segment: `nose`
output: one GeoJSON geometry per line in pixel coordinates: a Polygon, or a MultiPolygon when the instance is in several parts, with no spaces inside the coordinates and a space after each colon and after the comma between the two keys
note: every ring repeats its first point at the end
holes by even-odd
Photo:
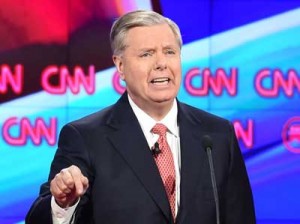
{"type": "Polygon", "coordinates": [[[156,70],[161,70],[159,71],[166,69],[167,67],[167,62],[164,54],[157,54],[156,58],[155,69],[156,70]]]}

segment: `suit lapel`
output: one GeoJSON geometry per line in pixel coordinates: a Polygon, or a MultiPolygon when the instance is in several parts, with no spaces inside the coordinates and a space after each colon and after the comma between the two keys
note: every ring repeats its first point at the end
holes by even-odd
{"type": "Polygon", "coordinates": [[[149,193],[159,208],[160,208],[167,219],[171,218],[170,208],[163,184],[161,180],[159,172],[147,143],[146,139],[138,122],[128,102],[127,93],[125,93],[118,102],[115,107],[115,109],[108,124],[117,130],[108,138],[126,161],[142,184],[149,193]]]}
{"type": "Polygon", "coordinates": [[[178,119],[180,134],[181,161],[181,169],[180,204],[179,212],[177,216],[177,223],[183,223],[184,220],[189,210],[189,207],[194,205],[191,202],[195,200],[194,196],[198,185],[200,184],[202,170],[203,168],[203,162],[206,158],[205,152],[201,144],[201,139],[203,135],[203,123],[199,119],[194,117],[191,113],[191,111],[182,104],[179,103],[178,119]]]}

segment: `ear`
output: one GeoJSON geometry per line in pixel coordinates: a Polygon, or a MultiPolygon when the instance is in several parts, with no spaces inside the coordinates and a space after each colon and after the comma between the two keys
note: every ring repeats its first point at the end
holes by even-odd
{"type": "Polygon", "coordinates": [[[123,72],[123,61],[122,57],[117,55],[113,55],[113,61],[115,65],[115,67],[116,67],[121,79],[124,80],[125,80],[125,76],[123,72]]]}

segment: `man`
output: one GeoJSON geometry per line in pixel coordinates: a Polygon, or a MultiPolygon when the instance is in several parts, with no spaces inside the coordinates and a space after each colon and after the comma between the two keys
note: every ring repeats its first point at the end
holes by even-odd
{"type": "Polygon", "coordinates": [[[58,145],[58,149],[52,164],[48,182],[42,186],[40,196],[33,205],[26,218],[27,223],[54,223],[101,223],[156,224],[179,223],[192,224],[196,223],[215,224],[217,215],[221,223],[236,224],[255,224],[255,217],[251,190],[242,156],[232,126],[228,121],[182,103],[176,99],[181,81],[181,35],[176,23],[154,12],[138,10],[124,15],[114,23],[111,32],[111,42],[114,62],[122,79],[126,82],[126,91],[116,104],[104,110],[68,124],[61,131],[58,145]],[[207,154],[202,143],[204,134],[213,141],[212,157],[214,165],[219,202],[219,210],[217,210],[207,154]]]}

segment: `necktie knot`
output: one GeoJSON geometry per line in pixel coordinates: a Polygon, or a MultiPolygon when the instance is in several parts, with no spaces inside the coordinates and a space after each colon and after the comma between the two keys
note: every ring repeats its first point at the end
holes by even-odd
{"type": "Polygon", "coordinates": [[[152,128],[152,132],[155,134],[158,134],[160,136],[165,136],[167,131],[167,127],[164,125],[160,123],[158,123],[152,128]]]}

